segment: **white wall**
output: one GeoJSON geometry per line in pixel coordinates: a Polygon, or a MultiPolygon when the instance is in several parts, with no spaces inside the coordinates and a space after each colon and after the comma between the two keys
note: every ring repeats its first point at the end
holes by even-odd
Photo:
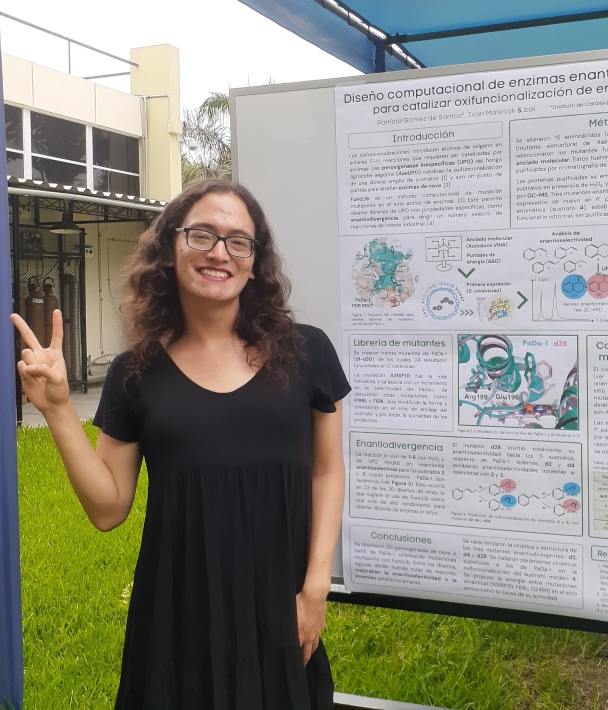
{"type": "Polygon", "coordinates": [[[299,321],[321,327],[339,350],[340,316],[338,230],[334,103],[333,87],[300,91],[273,92],[245,95],[246,89],[232,91],[233,174],[235,178],[250,188],[263,207],[273,229],[293,287],[291,303],[299,321]]]}
{"type": "Polygon", "coordinates": [[[94,360],[104,354],[110,357],[125,350],[122,320],[119,311],[122,294],[122,277],[125,261],[135,246],[137,238],[144,228],[144,223],[110,223],[86,226],[85,244],[92,247],[93,256],[85,258],[87,354],[94,360]]]}

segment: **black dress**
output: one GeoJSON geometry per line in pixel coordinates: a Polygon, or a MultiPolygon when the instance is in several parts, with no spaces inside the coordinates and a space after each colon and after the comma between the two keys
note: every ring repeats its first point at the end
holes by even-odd
{"type": "Polygon", "coordinates": [[[109,369],[94,424],[116,440],[140,443],[147,464],[149,479],[147,511],[129,610],[116,710],[328,710],[333,707],[333,684],[327,655],[321,644],[305,668],[298,640],[296,598],[306,574],[311,521],[312,409],[330,413],[350,389],[333,347],[324,332],[310,326],[298,326],[305,338],[307,355],[286,390],[260,373],[231,393],[215,393],[193,383],[166,354],[138,379],[124,377],[125,354],[117,357],[109,369]]]}

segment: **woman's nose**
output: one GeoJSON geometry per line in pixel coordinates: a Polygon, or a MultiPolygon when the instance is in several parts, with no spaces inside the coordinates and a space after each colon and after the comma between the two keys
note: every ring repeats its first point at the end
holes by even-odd
{"type": "Polygon", "coordinates": [[[231,258],[227,251],[225,242],[218,239],[216,243],[211,250],[209,250],[208,254],[218,259],[225,260],[231,258]]]}

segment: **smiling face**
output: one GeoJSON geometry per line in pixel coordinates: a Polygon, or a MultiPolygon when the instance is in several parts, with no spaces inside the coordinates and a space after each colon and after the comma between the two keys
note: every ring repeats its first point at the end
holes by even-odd
{"type": "MultiPolygon", "coordinates": [[[[211,251],[202,252],[188,247],[185,233],[177,233],[174,245],[174,257],[171,264],[175,269],[182,306],[191,301],[231,302],[238,303],[239,295],[249,280],[254,278],[253,270],[254,256],[243,258],[233,257],[227,253],[224,242],[218,241],[211,251]]],[[[255,238],[255,225],[244,202],[233,193],[206,193],[188,212],[181,226],[204,229],[223,237],[236,236],[255,238]]]]}

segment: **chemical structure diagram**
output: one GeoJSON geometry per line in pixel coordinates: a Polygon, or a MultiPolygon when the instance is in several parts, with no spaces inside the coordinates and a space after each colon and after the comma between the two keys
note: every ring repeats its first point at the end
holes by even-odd
{"type": "Polygon", "coordinates": [[[588,298],[601,302],[608,298],[608,275],[605,262],[608,257],[608,243],[593,244],[577,247],[556,247],[550,254],[545,248],[525,249],[523,253],[524,259],[529,262],[534,273],[541,274],[561,264],[566,274],[557,283],[544,277],[532,280],[532,321],[590,321],[594,319],[577,317],[573,318],[560,304],[588,298]],[[593,272],[593,261],[596,261],[594,274],[593,272]],[[560,295],[565,301],[558,300],[560,295]],[[549,282],[543,285],[540,281],[549,282]]]}
{"type": "Polygon", "coordinates": [[[561,282],[561,289],[562,293],[567,299],[572,300],[580,299],[587,293],[593,298],[597,300],[602,300],[608,297],[608,274],[600,271],[599,261],[597,267],[597,272],[587,280],[579,274],[570,274],[561,282]]]}
{"type": "Polygon", "coordinates": [[[518,507],[526,507],[536,502],[540,503],[543,510],[552,509],[554,516],[561,517],[568,513],[575,513],[579,511],[582,503],[574,496],[579,496],[581,488],[577,482],[569,482],[560,487],[556,487],[549,493],[539,495],[516,494],[517,484],[513,479],[502,479],[499,484],[484,485],[476,489],[463,489],[457,488],[452,491],[452,498],[456,501],[462,501],[468,493],[478,497],[478,502],[488,504],[489,509],[494,512],[503,509],[509,510],[518,507]]]}
{"type": "Polygon", "coordinates": [[[552,259],[549,258],[547,250],[543,248],[532,249],[528,248],[522,253],[525,260],[532,263],[532,271],[536,274],[540,274],[550,267],[557,265],[562,261],[564,269],[568,274],[574,272],[579,264],[586,264],[585,260],[578,259],[578,260],[569,259],[564,261],[567,257],[577,252],[577,247],[571,247],[565,248],[559,247],[553,250],[552,259]]]}
{"type": "Polygon", "coordinates": [[[445,237],[426,237],[426,262],[438,262],[436,269],[444,272],[452,269],[452,265],[447,262],[452,261],[462,261],[462,236],[449,236],[445,237]]]}
{"type": "Polygon", "coordinates": [[[589,258],[601,257],[604,258],[608,257],[608,244],[604,243],[598,246],[592,244],[588,244],[585,248],[585,255],[589,258]]]}
{"type": "Polygon", "coordinates": [[[538,360],[533,352],[528,350],[523,357],[515,355],[512,341],[505,335],[460,335],[458,339],[458,357],[459,365],[467,364],[471,359],[471,351],[474,347],[476,363],[471,369],[468,378],[463,382],[461,373],[460,389],[465,391],[459,401],[459,408],[470,407],[475,408],[474,425],[497,426],[511,420],[518,428],[550,428],[570,430],[578,430],[578,371],[576,362],[568,374],[559,400],[547,401],[546,394],[557,385],[553,382],[553,366],[547,360],[538,360]],[[475,396],[486,391],[485,401],[479,402],[475,396]]]}
{"type": "MultiPolygon", "coordinates": [[[[536,249],[526,248],[523,253],[523,258],[531,264],[532,271],[536,274],[541,274],[552,266],[563,265],[564,271],[570,274],[575,272],[578,267],[587,263],[586,259],[578,258],[578,247],[571,246],[566,248],[562,247],[554,248],[550,256],[548,250],[541,247],[536,249]]],[[[587,259],[602,258],[608,257],[608,243],[603,243],[599,245],[587,244],[584,249],[584,254],[587,259]]]]}

